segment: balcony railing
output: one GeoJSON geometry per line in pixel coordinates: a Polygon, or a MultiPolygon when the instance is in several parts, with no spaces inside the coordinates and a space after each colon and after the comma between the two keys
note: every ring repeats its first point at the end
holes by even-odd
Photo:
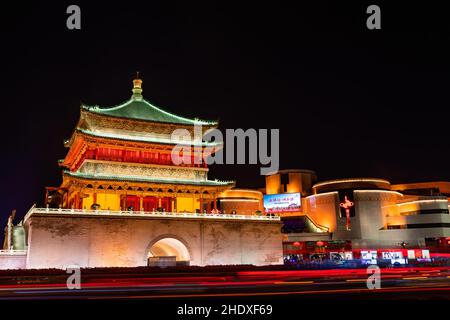
{"type": "Polygon", "coordinates": [[[170,212],[166,212],[154,211],[150,212],[144,211],[121,211],[99,210],[69,209],[45,208],[36,208],[34,205],[25,216],[24,221],[34,214],[51,214],[74,215],[97,216],[102,216],[106,217],[110,216],[119,217],[136,217],[174,218],[196,219],[213,220],[229,220],[274,221],[280,221],[280,216],[248,215],[226,214],[217,213],[213,214],[208,213],[170,212]]]}
{"type": "Polygon", "coordinates": [[[0,250],[0,255],[23,255],[27,254],[27,250],[16,250],[12,249],[10,250],[0,250]]]}

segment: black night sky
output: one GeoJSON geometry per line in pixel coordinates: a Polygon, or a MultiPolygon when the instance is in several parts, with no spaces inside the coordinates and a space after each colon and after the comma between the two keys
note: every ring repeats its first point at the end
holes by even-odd
{"type": "MultiPolygon", "coordinates": [[[[131,82],[136,71],[141,71],[145,98],[168,111],[189,117],[220,120],[222,128],[280,128],[280,168],[300,168],[316,170],[320,180],[362,176],[385,178],[393,182],[449,180],[448,160],[450,153],[448,138],[450,70],[449,65],[449,23],[444,9],[437,6],[415,6],[406,2],[395,7],[379,3],[382,13],[382,29],[371,31],[366,28],[366,7],[373,3],[345,4],[341,1],[314,5],[262,4],[250,6],[207,3],[194,5],[187,1],[182,4],[131,1],[98,3],[75,1],[41,5],[21,3],[1,11],[1,113],[2,165],[0,203],[2,227],[10,210],[17,207],[20,218],[34,202],[43,203],[44,186],[58,186],[62,178],[56,161],[65,157],[63,140],[69,138],[78,118],[80,102],[109,106],[123,102],[131,96],[131,82]],[[66,7],[71,4],[79,4],[82,14],[82,30],[72,32],[66,28],[66,7]]],[[[210,177],[237,181],[240,187],[261,187],[265,184],[257,166],[229,165],[211,167],[210,177]]]]}

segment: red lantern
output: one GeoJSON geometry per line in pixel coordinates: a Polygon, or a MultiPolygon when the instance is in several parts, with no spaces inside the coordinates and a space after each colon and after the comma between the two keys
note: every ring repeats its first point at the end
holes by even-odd
{"type": "Polygon", "coordinates": [[[318,241],[317,240],[316,245],[320,247],[324,245],[324,242],[322,241],[318,241]]]}
{"type": "Polygon", "coordinates": [[[292,243],[294,244],[292,245],[297,247],[300,246],[300,243],[296,241],[297,242],[292,243]]]}

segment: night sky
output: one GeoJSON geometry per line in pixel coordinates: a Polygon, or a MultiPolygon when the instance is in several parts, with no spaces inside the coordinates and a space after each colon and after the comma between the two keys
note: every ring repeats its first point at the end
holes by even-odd
{"type": "MultiPolygon", "coordinates": [[[[21,3],[1,11],[1,137],[2,141],[0,211],[2,227],[10,210],[17,207],[20,218],[33,203],[43,203],[44,186],[59,186],[62,176],[56,161],[65,157],[64,140],[70,137],[78,119],[80,102],[105,106],[116,105],[130,98],[132,80],[136,71],[142,74],[145,98],[168,111],[184,116],[220,120],[220,128],[280,128],[280,168],[301,168],[315,170],[320,180],[358,176],[386,178],[392,182],[450,180],[448,134],[450,78],[449,59],[450,24],[444,10],[436,5],[413,7],[408,1],[395,7],[378,3],[382,11],[382,29],[371,31],[366,28],[366,7],[373,2],[357,4],[341,3],[291,6],[284,4],[249,6],[205,3],[194,6],[186,1],[181,4],[131,1],[98,3],[74,1],[43,5],[21,3]],[[66,7],[78,3],[82,12],[82,30],[73,32],[66,28],[66,7]]],[[[211,167],[209,178],[236,180],[239,187],[264,187],[264,178],[260,176],[258,166],[229,165],[211,167]]]]}

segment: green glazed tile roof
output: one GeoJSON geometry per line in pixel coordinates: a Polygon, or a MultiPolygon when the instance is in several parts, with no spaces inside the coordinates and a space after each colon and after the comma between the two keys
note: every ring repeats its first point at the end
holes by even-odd
{"type": "Polygon", "coordinates": [[[108,175],[96,175],[88,174],[77,172],[64,171],[64,174],[75,177],[92,180],[102,180],[121,181],[140,182],[163,183],[171,183],[187,185],[193,185],[216,186],[222,186],[229,185],[233,183],[232,181],[228,181],[208,180],[204,181],[168,179],[158,179],[146,177],[141,177],[121,175],[114,176],[108,175]]]}
{"type": "Polygon", "coordinates": [[[203,141],[199,143],[194,141],[173,140],[169,138],[159,138],[148,136],[129,135],[117,133],[118,134],[106,132],[95,132],[90,130],[78,128],[78,131],[91,136],[107,138],[139,142],[159,143],[166,144],[177,144],[182,145],[184,144],[192,146],[221,146],[224,144],[221,142],[213,142],[203,141]]]}
{"type": "Polygon", "coordinates": [[[196,119],[190,119],[172,114],[157,107],[144,99],[138,99],[134,97],[124,103],[117,106],[111,107],[88,106],[84,105],[81,107],[84,109],[97,114],[114,117],[132,119],[156,122],[189,125],[217,125],[217,121],[207,121],[196,119]]]}

